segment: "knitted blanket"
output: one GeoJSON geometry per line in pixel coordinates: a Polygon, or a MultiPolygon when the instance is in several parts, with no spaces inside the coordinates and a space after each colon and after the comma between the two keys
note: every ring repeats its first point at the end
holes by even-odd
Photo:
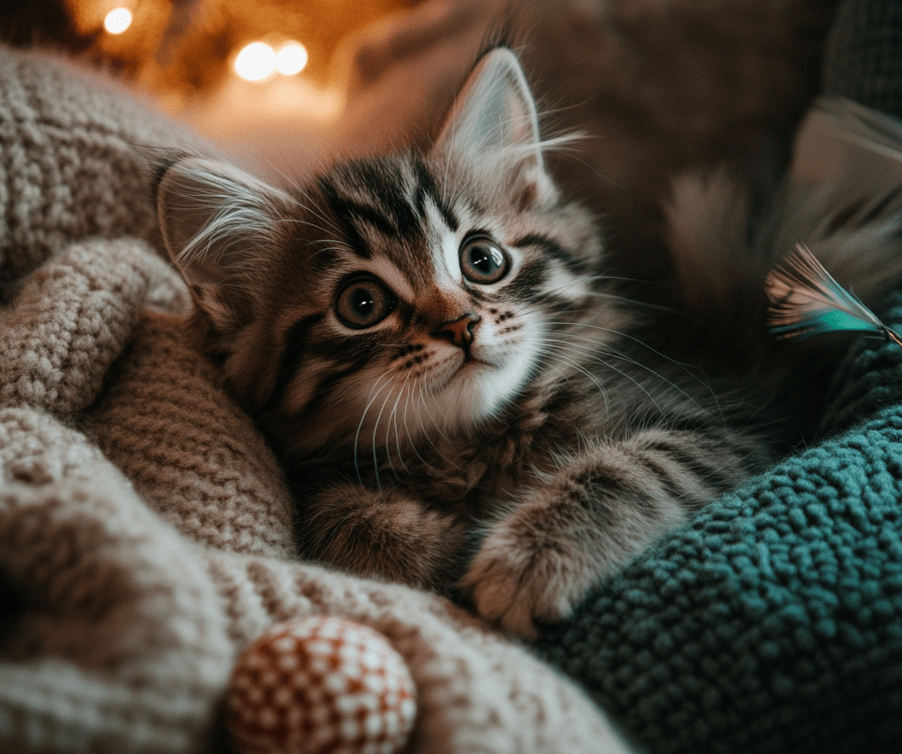
{"type": "Polygon", "coordinates": [[[353,619],[380,631],[405,659],[416,686],[418,715],[407,752],[561,752],[623,751],[604,717],[577,685],[441,598],[393,585],[361,580],[295,560],[289,499],[279,468],[267,445],[220,385],[218,370],[193,346],[182,323],[188,295],[158,250],[162,248],[146,181],[135,155],[135,144],[185,145],[193,138],[103,81],[87,78],[59,61],[0,49],[0,544],[0,752],[196,752],[214,749],[219,741],[218,713],[237,652],[275,623],[298,616],[331,615],[353,619]]]}
{"type": "MultiPolygon", "coordinates": [[[[296,561],[287,493],[274,457],[183,329],[187,294],[163,258],[155,218],[133,146],[194,143],[194,138],[125,95],[52,59],[0,52],[0,751],[196,752],[219,745],[219,707],[237,651],[277,621],[305,615],[341,615],[369,625],[384,634],[407,662],[417,688],[418,716],[408,752],[595,752],[623,750],[599,708],[613,712],[639,742],[656,752],[895,752],[902,735],[902,357],[894,346],[860,348],[838,372],[825,429],[833,434],[713,505],[597,589],[570,622],[548,630],[538,647],[542,661],[439,598],[398,586],[358,579],[296,561]]],[[[883,312],[890,324],[902,325],[902,293],[883,312]]]]}

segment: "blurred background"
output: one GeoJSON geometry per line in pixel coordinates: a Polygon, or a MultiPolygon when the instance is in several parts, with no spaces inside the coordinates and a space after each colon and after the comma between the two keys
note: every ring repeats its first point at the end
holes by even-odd
{"type": "Polygon", "coordinates": [[[334,61],[342,41],[354,32],[411,4],[406,0],[132,0],[26,0],[20,3],[0,2],[0,33],[5,41],[18,46],[55,48],[104,69],[151,95],[166,111],[186,117],[212,136],[227,138],[243,130],[249,120],[260,120],[261,111],[280,112],[307,120],[330,120],[339,112],[347,82],[347,66],[334,61]]]}
{"type": "Polygon", "coordinates": [[[758,165],[763,154],[785,154],[797,123],[820,86],[824,45],[838,0],[391,0],[0,0],[0,40],[17,46],[52,48],[111,73],[217,144],[230,158],[271,180],[292,179],[339,155],[372,153],[427,140],[435,133],[488,35],[501,24],[514,30],[514,42],[540,104],[544,134],[579,132],[585,137],[573,149],[549,155],[549,164],[564,192],[605,212],[612,239],[627,248],[623,255],[633,267],[647,263],[649,242],[659,236],[660,202],[676,173],[729,160],[758,165]]]}
{"type": "Polygon", "coordinates": [[[70,52],[83,53],[105,67],[157,91],[179,106],[226,83],[230,77],[258,80],[269,79],[283,69],[283,75],[294,76],[302,72],[308,80],[324,86],[328,78],[330,61],[343,37],[379,18],[413,4],[409,0],[192,0],[29,0],[19,3],[2,2],[2,25],[4,39],[17,45],[55,45],[70,52]],[[262,48],[244,56],[244,65],[238,62],[242,50],[254,43],[267,45],[276,54],[289,45],[305,53],[285,56],[277,69],[275,59],[270,62],[262,48]]]}
{"type": "Polygon", "coordinates": [[[482,44],[486,22],[503,0],[128,0],[0,0],[0,40],[15,46],[56,50],[87,66],[99,68],[147,96],[170,115],[190,125],[239,162],[271,178],[285,171],[295,174],[334,153],[369,153],[386,147],[413,122],[431,121],[445,110],[482,44]],[[398,59],[415,60],[415,66],[397,66],[398,59]],[[390,68],[391,82],[381,80],[390,68]],[[411,97],[429,100],[428,107],[411,97]]]}

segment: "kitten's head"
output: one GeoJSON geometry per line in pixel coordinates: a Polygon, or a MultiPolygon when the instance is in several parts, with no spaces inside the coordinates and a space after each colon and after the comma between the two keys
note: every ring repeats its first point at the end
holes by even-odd
{"type": "Polygon", "coordinates": [[[474,71],[429,152],[342,163],[304,184],[281,191],[227,166],[192,157],[178,161],[165,171],[158,189],[160,220],[167,246],[192,291],[210,350],[221,355],[232,390],[285,449],[303,457],[353,442],[363,450],[408,445],[433,430],[449,434],[478,425],[510,403],[538,375],[559,346],[554,332],[596,300],[590,288],[601,248],[591,218],[579,208],[562,203],[544,165],[534,103],[515,56],[501,48],[486,55],[474,71]]]}

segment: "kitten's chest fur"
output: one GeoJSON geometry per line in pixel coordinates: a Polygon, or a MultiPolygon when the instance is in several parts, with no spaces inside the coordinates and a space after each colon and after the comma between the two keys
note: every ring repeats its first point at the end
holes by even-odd
{"type": "MultiPolygon", "coordinates": [[[[669,374],[664,363],[652,368],[621,362],[616,367],[602,363],[592,351],[566,369],[548,370],[531,381],[517,398],[483,422],[456,432],[434,433],[413,442],[367,448],[358,443],[325,467],[319,464],[297,467],[296,477],[304,498],[326,479],[331,484],[337,476],[375,491],[387,488],[401,491],[423,505],[472,523],[489,522],[508,506],[516,503],[521,490],[539,488],[603,437],[606,444],[626,441],[648,424],[686,427],[710,426],[729,443],[742,440],[752,455],[760,455],[762,463],[771,458],[769,449],[753,434],[744,435],[731,426],[702,383],[676,371],[669,374]]],[[[750,457],[750,469],[756,464],[750,457]]]]}
{"type": "Polygon", "coordinates": [[[535,483],[542,475],[551,471],[556,463],[547,438],[552,434],[559,435],[559,422],[552,419],[543,408],[545,395],[529,395],[482,426],[448,436],[435,436],[401,451],[383,450],[377,454],[378,463],[358,459],[352,474],[359,472],[366,487],[375,488],[384,485],[402,489],[411,496],[444,511],[478,520],[490,518],[499,503],[510,501],[513,491],[535,483]]]}

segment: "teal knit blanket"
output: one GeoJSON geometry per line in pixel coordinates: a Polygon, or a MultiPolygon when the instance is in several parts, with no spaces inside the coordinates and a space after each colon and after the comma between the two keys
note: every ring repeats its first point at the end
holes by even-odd
{"type": "MultiPolygon", "coordinates": [[[[849,754],[902,751],[902,348],[865,339],[838,371],[828,420],[833,432],[823,443],[802,451],[712,505],[637,559],[622,573],[599,587],[569,623],[550,629],[538,647],[544,656],[582,683],[599,704],[619,718],[638,744],[654,754],[767,752],[849,754]]],[[[883,319],[892,326],[902,324],[902,292],[893,298],[883,319]]]]}

